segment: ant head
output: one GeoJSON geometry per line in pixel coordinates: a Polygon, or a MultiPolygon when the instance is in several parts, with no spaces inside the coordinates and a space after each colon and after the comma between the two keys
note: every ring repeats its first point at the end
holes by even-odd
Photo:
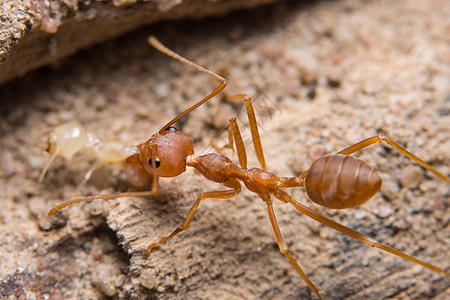
{"type": "Polygon", "coordinates": [[[158,176],[163,177],[173,177],[183,173],[186,169],[186,157],[194,153],[193,149],[194,143],[190,136],[180,131],[176,131],[173,127],[170,127],[161,133],[158,133],[154,135],[146,142],[140,146],[140,150],[139,157],[142,164],[150,175],[154,173],[158,176]],[[154,164],[157,170],[153,170],[153,159],[155,160],[154,164]]]}
{"type": "Polygon", "coordinates": [[[79,151],[86,145],[88,138],[85,130],[83,126],[78,122],[70,122],[65,124],[64,124],[57,127],[49,134],[47,142],[48,144],[46,149],[49,153],[53,153],[58,152],[58,155],[63,156],[69,156],[79,151]]]}

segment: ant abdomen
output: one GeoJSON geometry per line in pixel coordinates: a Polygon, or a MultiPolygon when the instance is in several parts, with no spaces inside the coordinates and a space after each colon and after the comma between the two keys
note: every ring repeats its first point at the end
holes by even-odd
{"type": "Polygon", "coordinates": [[[322,206],[335,209],[353,208],[362,204],[368,200],[380,189],[382,182],[381,178],[375,170],[361,160],[351,156],[335,154],[320,158],[313,163],[305,180],[305,187],[308,197],[314,202],[322,206]]]}

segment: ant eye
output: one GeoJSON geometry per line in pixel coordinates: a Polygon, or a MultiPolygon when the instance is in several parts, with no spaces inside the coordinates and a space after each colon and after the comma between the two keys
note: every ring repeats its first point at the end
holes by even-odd
{"type": "MultiPolygon", "coordinates": [[[[155,165],[157,169],[160,165],[160,160],[157,158],[155,158],[155,165]]],[[[151,168],[152,167],[153,167],[152,159],[150,158],[148,162],[151,168]]]]}
{"type": "Polygon", "coordinates": [[[177,131],[177,129],[175,127],[171,126],[169,127],[164,131],[177,131]]]}

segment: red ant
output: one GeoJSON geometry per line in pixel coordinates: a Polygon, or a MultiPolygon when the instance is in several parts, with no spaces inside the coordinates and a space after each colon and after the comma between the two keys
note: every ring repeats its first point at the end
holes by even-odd
{"type": "Polygon", "coordinates": [[[268,215],[280,250],[319,299],[322,299],[317,288],[309,279],[289,251],[279,226],[272,202],[271,196],[292,205],[300,212],[315,220],[370,246],[375,247],[440,273],[450,275],[447,271],[422,261],[335,222],[296,201],[283,190],[287,188],[302,187],[312,201],[322,206],[334,209],[341,209],[357,207],[367,201],[380,189],[382,181],[379,175],[363,161],[349,155],[377,143],[385,142],[398,151],[416,162],[446,182],[450,179],[390,139],[381,135],[370,137],[332,155],[325,156],[316,160],[311,167],[299,176],[287,177],[280,177],[266,170],[266,166],[255,115],[251,99],[245,95],[237,95],[245,101],[254,146],[261,168],[247,168],[247,156],[238,125],[235,118],[229,119],[229,146],[236,146],[240,166],[236,165],[228,157],[217,153],[194,155],[194,143],[190,136],[172,127],[174,123],[197,108],[222,91],[228,83],[224,78],[182,57],[165,47],[154,37],[149,37],[149,43],[163,53],[221,81],[220,85],[210,94],[166,124],[146,142],[137,146],[135,152],[128,156],[124,154],[113,162],[122,164],[131,183],[137,187],[151,186],[151,191],[134,192],[78,198],[63,203],[50,210],[49,217],[62,209],[75,203],[97,199],[109,199],[121,197],[155,195],[157,191],[159,177],[175,177],[186,171],[186,167],[193,167],[209,180],[222,184],[229,189],[220,191],[205,192],[198,195],[183,224],[167,236],[147,246],[147,252],[172,238],[181,232],[188,229],[191,221],[201,201],[209,198],[216,199],[229,199],[241,193],[241,182],[251,191],[255,193],[266,203],[268,215]]]}

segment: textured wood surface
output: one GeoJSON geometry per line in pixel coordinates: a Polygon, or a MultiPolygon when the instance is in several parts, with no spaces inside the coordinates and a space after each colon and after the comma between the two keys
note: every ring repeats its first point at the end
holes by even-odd
{"type": "Polygon", "coordinates": [[[278,0],[218,0],[214,1],[200,0],[119,0],[93,1],[65,0],[48,1],[41,0],[2,0],[0,6],[0,84],[45,65],[55,63],[61,59],[93,45],[118,36],[144,25],[166,20],[177,20],[185,18],[203,18],[207,16],[223,15],[237,9],[247,9],[277,1],[278,0]]]}
{"type": "MultiPolygon", "coordinates": [[[[80,53],[49,69],[42,69],[0,87],[0,233],[0,298],[101,299],[107,297],[133,299],[316,299],[277,247],[264,204],[257,196],[247,191],[230,200],[208,200],[201,204],[188,230],[145,256],[140,251],[146,244],[166,235],[181,224],[198,193],[222,189],[191,170],[176,179],[161,180],[161,191],[154,197],[96,201],[73,206],[50,218],[45,215],[50,208],[74,196],[132,190],[120,169],[107,166],[95,172],[85,186],[78,186],[93,161],[81,155],[55,161],[43,183],[36,182],[49,156],[45,151],[47,134],[53,127],[76,119],[101,139],[137,144],[141,143],[184,109],[211,92],[218,82],[153,50],[146,41],[149,34],[154,34],[171,49],[202,65],[225,76],[230,84],[223,93],[175,126],[194,137],[196,154],[214,152],[213,144],[220,146],[226,141],[228,117],[237,116],[246,144],[249,140],[244,104],[227,101],[227,96],[245,93],[253,97],[268,169],[281,176],[299,175],[318,157],[341,149],[363,138],[381,133],[409,149],[445,174],[450,174],[449,38],[447,33],[450,23],[447,0],[376,0],[372,1],[326,1],[284,2],[219,18],[166,23],[148,27],[80,53]]],[[[296,199],[340,223],[442,268],[449,268],[449,185],[387,147],[379,145],[362,151],[358,156],[379,172],[383,180],[382,190],[360,208],[338,211],[323,209],[307,200],[302,189],[288,191],[296,199]]],[[[449,278],[350,239],[300,214],[290,206],[277,202],[275,208],[290,250],[326,299],[450,299],[449,278]]],[[[248,146],[249,166],[258,166],[253,148],[248,146]]],[[[224,152],[237,161],[236,155],[224,152]]]]}

